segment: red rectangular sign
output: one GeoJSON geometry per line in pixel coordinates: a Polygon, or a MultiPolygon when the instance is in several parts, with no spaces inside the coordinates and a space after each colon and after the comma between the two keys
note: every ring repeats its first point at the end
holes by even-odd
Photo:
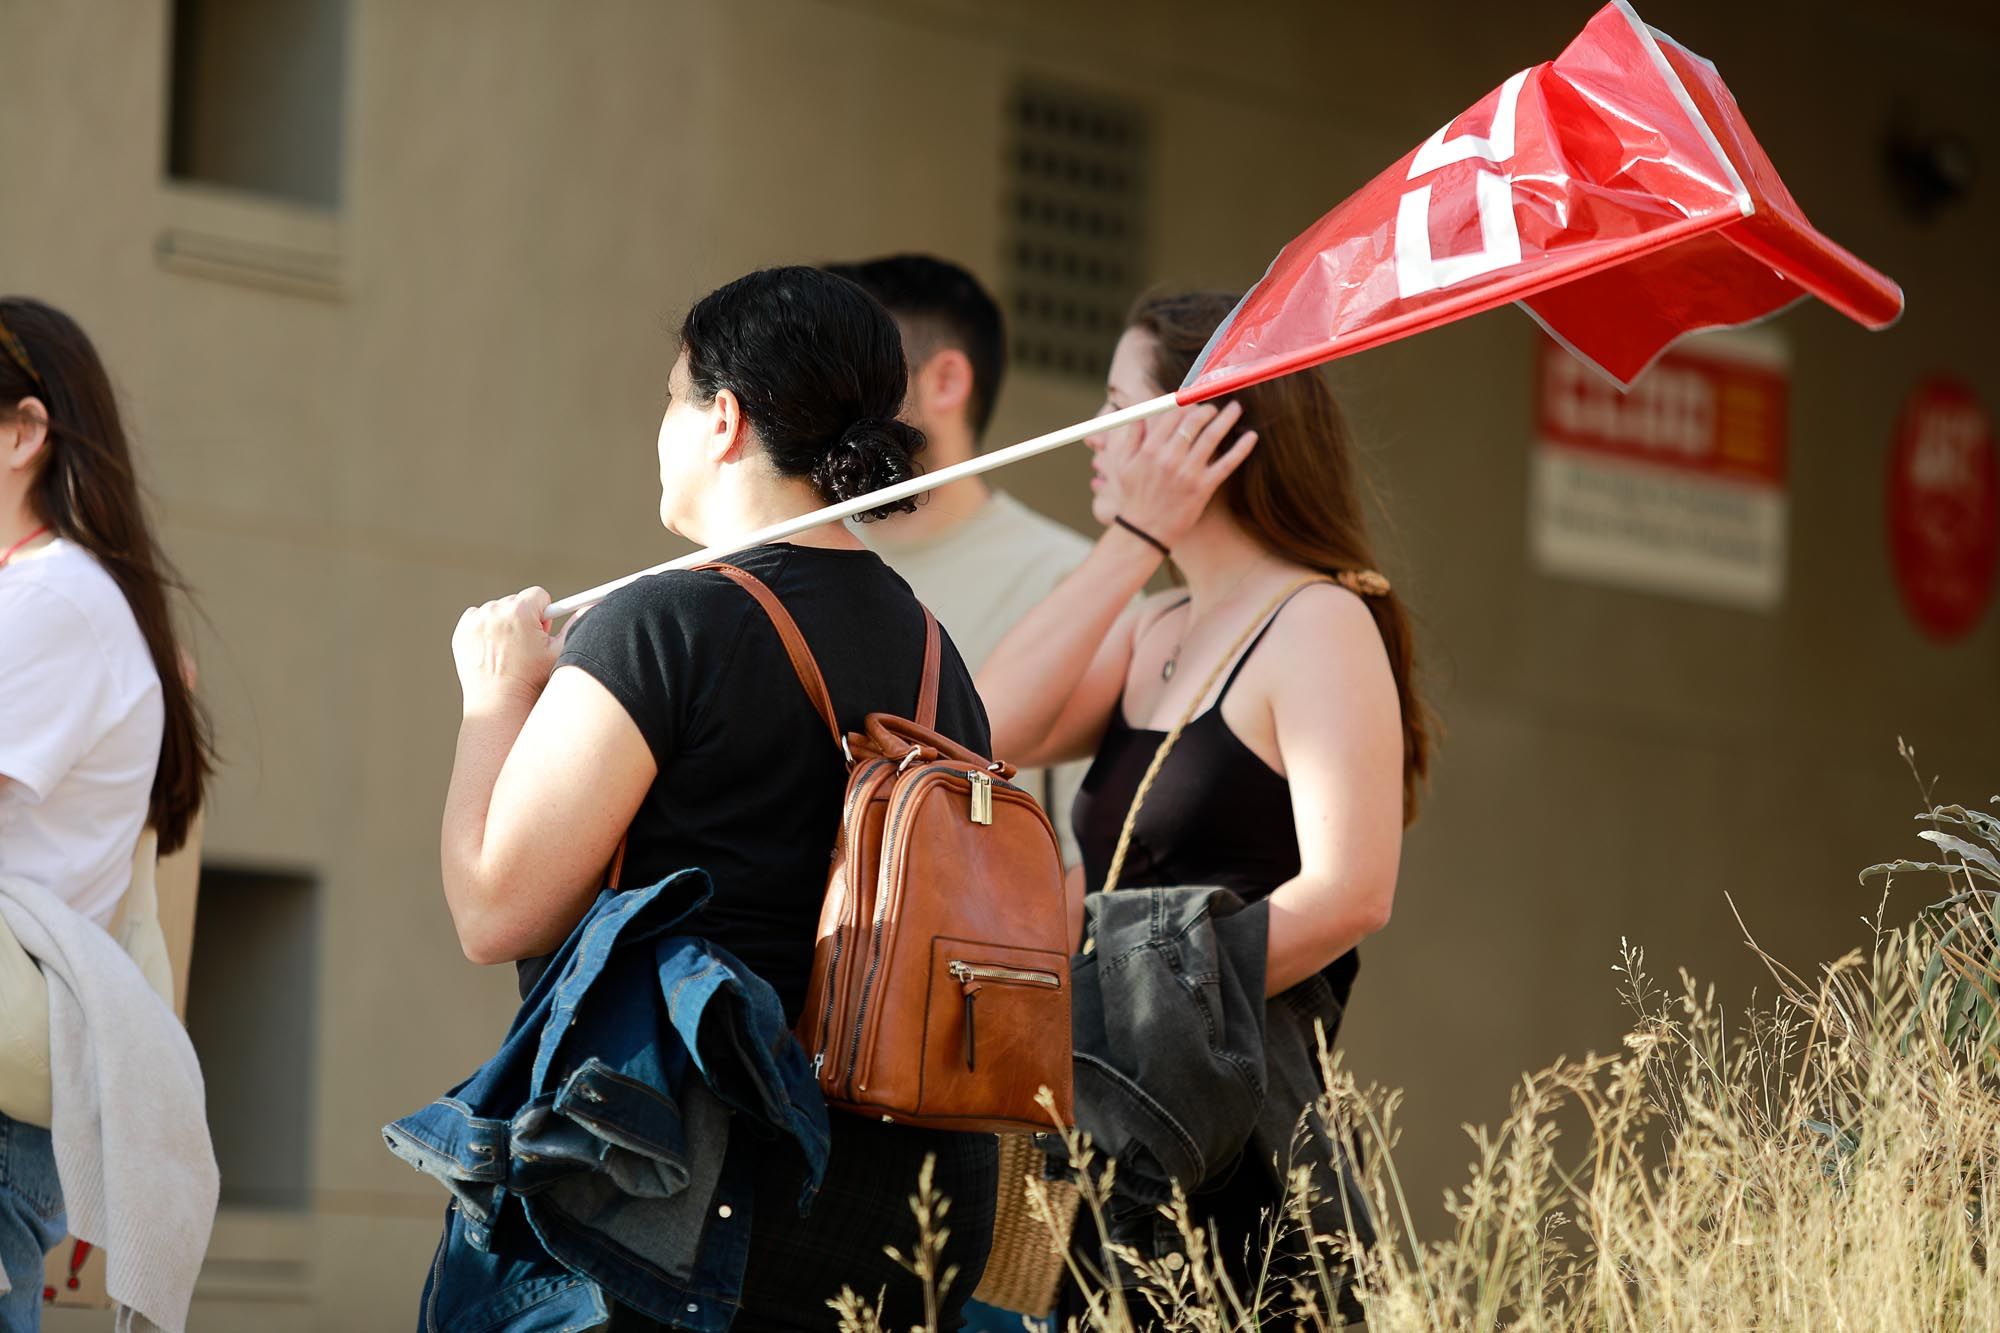
{"type": "Polygon", "coordinates": [[[1547,445],[1590,451],[1672,469],[1781,487],[1786,478],[1787,378],[1779,361],[1762,364],[1756,356],[1721,356],[1702,342],[1687,343],[1663,355],[1624,393],[1548,339],[1540,342],[1537,393],[1538,438],[1547,445]]]}
{"type": "Polygon", "coordinates": [[[1786,572],[1788,379],[1783,345],[1766,330],[1704,335],[1666,352],[1623,393],[1550,339],[1538,347],[1529,539],[1538,569],[1561,577],[1755,610],[1771,610],[1782,599],[1786,572]]]}

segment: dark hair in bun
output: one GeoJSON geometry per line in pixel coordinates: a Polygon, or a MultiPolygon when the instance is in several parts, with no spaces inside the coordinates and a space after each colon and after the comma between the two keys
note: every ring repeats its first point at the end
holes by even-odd
{"type": "MultiPolygon", "coordinates": [[[[925,444],[923,432],[896,418],[865,418],[852,423],[809,475],[815,486],[829,502],[841,502],[909,479],[918,472],[912,456],[925,444]]],[[[870,512],[870,518],[914,508],[915,500],[905,500],[892,507],[870,512]]]]}
{"type": "MultiPolygon", "coordinates": [[[[725,387],[736,397],[774,466],[782,475],[808,478],[828,503],[844,501],[911,478],[919,472],[914,456],[925,444],[923,433],[899,419],[907,378],[900,331],[886,309],[853,282],[808,266],[761,269],[723,286],[696,303],[682,323],[681,340],[693,389],[709,402],[725,387]]],[[[916,508],[912,499],[864,513],[870,519],[916,508]]]]}

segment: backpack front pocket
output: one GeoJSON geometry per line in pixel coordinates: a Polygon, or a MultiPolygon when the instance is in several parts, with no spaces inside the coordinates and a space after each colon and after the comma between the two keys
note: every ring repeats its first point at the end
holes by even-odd
{"type": "Polygon", "coordinates": [[[924,1044],[925,1065],[920,1093],[920,1115],[940,1117],[968,1114],[1015,1121],[1022,1130],[1052,1124],[1035,1100],[1041,1087],[1066,1088],[1070,1029],[1066,955],[963,939],[934,939],[930,991],[924,1044]]]}

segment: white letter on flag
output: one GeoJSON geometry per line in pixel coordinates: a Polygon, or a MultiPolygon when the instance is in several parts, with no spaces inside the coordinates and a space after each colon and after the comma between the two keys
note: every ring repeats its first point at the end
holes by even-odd
{"type": "MultiPolygon", "coordinates": [[[[1482,172],[1475,177],[1475,200],[1481,235],[1480,250],[1434,260],[1431,253],[1429,223],[1431,188],[1427,183],[1399,199],[1395,241],[1398,292],[1403,299],[1446,287],[1521,262],[1520,240],[1512,209],[1511,178],[1504,173],[1482,172]]],[[[1450,124],[1441,127],[1414,154],[1408,178],[1413,180],[1450,163],[1475,158],[1500,165],[1513,157],[1517,102],[1528,72],[1524,70],[1509,78],[1500,88],[1491,128],[1485,138],[1467,133],[1447,140],[1450,124]]]]}

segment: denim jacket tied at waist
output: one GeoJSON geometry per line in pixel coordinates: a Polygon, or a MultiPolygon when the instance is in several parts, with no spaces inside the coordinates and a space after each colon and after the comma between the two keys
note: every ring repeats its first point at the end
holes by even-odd
{"type": "Polygon", "coordinates": [[[643,890],[601,894],[524,999],[496,1055],[444,1097],[383,1129],[390,1151],[444,1183],[453,1196],[443,1239],[424,1294],[423,1333],[498,1333],[596,1327],[612,1298],[676,1326],[718,1333],[735,1317],[747,1255],[755,1161],[774,1143],[798,1161],[801,1210],[809,1205],[825,1166],[830,1135],[823,1101],[772,988],[724,950],[697,937],[671,933],[710,896],[706,874],[687,869],[643,890]]]}

